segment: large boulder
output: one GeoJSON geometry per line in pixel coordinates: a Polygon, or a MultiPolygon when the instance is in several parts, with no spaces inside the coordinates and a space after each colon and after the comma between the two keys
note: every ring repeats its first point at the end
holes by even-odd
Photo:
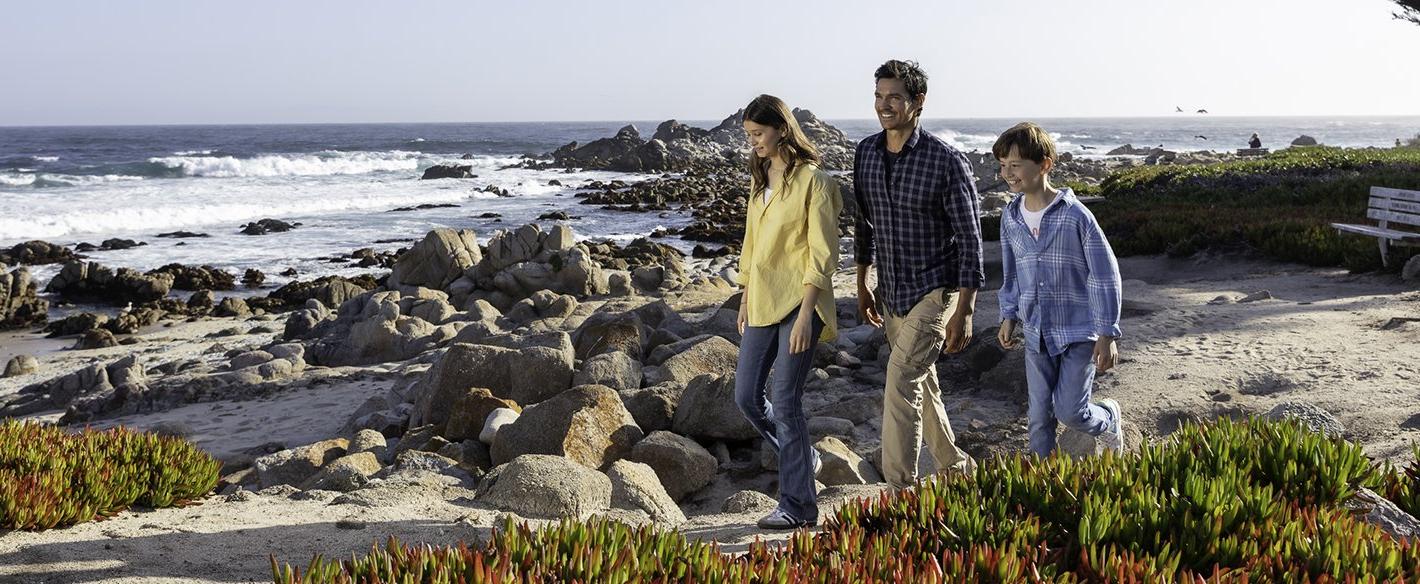
{"type": "Polygon", "coordinates": [[[452,442],[478,438],[492,412],[501,408],[506,408],[516,412],[521,412],[521,407],[514,401],[494,396],[491,391],[485,388],[469,388],[463,395],[456,398],[451,405],[447,405],[448,417],[441,435],[452,442]]]}
{"type": "Polygon", "coordinates": [[[457,333],[457,326],[453,324],[437,326],[421,319],[401,314],[399,292],[378,292],[359,297],[342,305],[336,319],[322,321],[306,333],[305,337],[318,339],[311,345],[306,358],[312,363],[326,366],[363,365],[409,359],[451,340],[457,333]]]}
{"type": "Polygon", "coordinates": [[[749,440],[760,437],[759,433],[746,419],[737,406],[734,397],[735,374],[721,375],[705,374],[693,379],[686,388],[677,407],[672,423],[674,433],[706,440],[729,440],[736,441],[749,440]]]}
{"type": "Polygon", "coordinates": [[[196,291],[201,290],[220,291],[231,290],[235,288],[236,279],[233,274],[211,266],[188,266],[176,263],[172,263],[147,272],[147,275],[167,274],[172,276],[174,280],[171,288],[196,291]]]}
{"type": "Polygon", "coordinates": [[[828,486],[850,484],[874,484],[883,482],[883,478],[871,462],[862,458],[846,444],[837,438],[830,436],[822,439],[813,446],[821,454],[823,466],[817,477],[819,481],[828,486]]]}
{"type": "Polygon", "coordinates": [[[343,438],[335,438],[292,449],[285,450],[257,458],[254,465],[260,484],[263,488],[281,484],[296,486],[302,485],[325,465],[345,456],[350,442],[343,438]]]}
{"type": "Polygon", "coordinates": [[[1314,137],[1307,135],[1301,135],[1292,141],[1290,146],[1314,146],[1318,145],[1318,141],[1314,137]]]}
{"type": "Polygon", "coordinates": [[[465,270],[482,260],[474,231],[440,228],[428,232],[423,240],[398,257],[390,275],[389,286],[393,288],[408,287],[421,287],[442,290],[461,276],[465,270]]]}
{"type": "Polygon", "coordinates": [[[618,391],[632,389],[641,387],[642,373],[641,364],[623,352],[611,352],[598,355],[585,361],[581,370],[574,376],[573,385],[597,384],[606,386],[618,391]]]}
{"type": "Polygon", "coordinates": [[[4,370],[3,374],[0,374],[0,378],[4,378],[13,377],[30,374],[38,371],[39,365],[37,359],[29,355],[17,355],[8,361],[4,370]]]}
{"type": "Polygon", "coordinates": [[[347,455],[324,466],[300,485],[303,490],[326,490],[342,492],[353,491],[367,484],[371,476],[380,471],[381,467],[377,454],[367,451],[347,455]]]}
{"type": "Polygon", "coordinates": [[[472,165],[452,164],[438,164],[427,168],[421,176],[421,180],[425,180],[446,179],[451,178],[455,179],[474,178],[477,176],[472,173],[472,165]]]}
{"type": "Polygon", "coordinates": [[[95,363],[76,371],[24,387],[14,394],[0,398],[0,417],[16,417],[55,408],[69,408],[71,414],[90,414],[94,412],[135,411],[147,387],[145,368],[134,354],[108,363],[95,363]]]}
{"type": "Polygon", "coordinates": [[[493,465],[503,464],[525,454],[546,454],[562,456],[590,468],[602,468],[630,453],[632,446],[644,436],[614,390],[603,386],[588,385],[576,387],[524,410],[516,421],[502,428],[494,438],[491,451],[493,465]]]}
{"type": "Polygon", "coordinates": [[[287,306],[302,306],[312,299],[318,300],[322,305],[330,309],[339,309],[346,301],[366,293],[374,287],[374,281],[353,280],[337,276],[327,276],[311,281],[294,281],[282,286],[269,294],[268,298],[276,300],[287,306]]]}
{"type": "Polygon", "coordinates": [[[642,322],[639,315],[632,313],[616,313],[598,312],[587,318],[573,333],[576,358],[584,360],[603,353],[614,351],[621,352],[638,361],[644,357],[644,347],[649,337],[650,331],[642,322]]]}
{"type": "Polygon", "coordinates": [[[718,469],[718,459],[695,441],[671,432],[657,431],[650,434],[633,448],[628,460],[645,464],[654,469],[666,491],[674,501],[679,501],[713,481],[718,469]]]}
{"type": "Polygon", "coordinates": [[[612,505],[617,508],[643,511],[658,523],[665,524],[673,527],[686,521],[686,517],[663,486],[655,470],[646,464],[624,460],[620,460],[613,463],[606,473],[612,484],[612,505]]]}
{"type": "Polygon", "coordinates": [[[568,518],[585,519],[610,508],[612,496],[612,481],[604,474],[576,463],[564,457],[534,454],[520,457],[508,463],[494,468],[480,481],[475,495],[476,499],[500,509],[508,510],[528,517],[558,519],[568,518]]]}
{"type": "Polygon", "coordinates": [[[716,336],[708,338],[665,360],[661,365],[645,368],[643,372],[643,384],[653,385],[668,381],[688,384],[693,379],[703,374],[721,375],[735,371],[737,365],[739,349],[731,342],[721,337],[716,336]]]}
{"type": "Polygon", "coordinates": [[[671,429],[677,405],[680,402],[686,386],[672,382],[667,382],[655,386],[622,390],[618,392],[624,404],[643,431],[648,432],[671,429]]]}
{"type": "Polygon", "coordinates": [[[6,251],[0,251],[0,264],[17,265],[41,265],[68,262],[78,260],[80,256],[75,255],[73,251],[63,246],[37,240],[17,244],[6,251]]]}
{"type": "Polygon", "coordinates": [[[53,278],[46,287],[46,291],[56,293],[68,300],[91,302],[105,302],[116,304],[148,302],[163,299],[173,287],[174,277],[169,274],[146,275],[128,268],[120,268],[116,271],[94,262],[82,262],[76,261],[65,264],[60,273],[53,278]]]}
{"type": "Polygon", "coordinates": [[[37,294],[37,286],[32,280],[28,271],[22,267],[6,273],[2,265],[0,268],[0,330],[32,326],[46,322],[49,304],[47,300],[40,299],[37,294]]]}

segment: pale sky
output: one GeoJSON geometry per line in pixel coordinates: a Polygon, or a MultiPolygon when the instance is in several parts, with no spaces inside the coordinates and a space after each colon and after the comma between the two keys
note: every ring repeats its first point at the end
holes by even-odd
{"type": "Polygon", "coordinates": [[[888,58],[915,58],[930,74],[927,117],[1044,117],[1169,115],[1176,105],[1220,115],[1420,115],[1420,26],[1392,19],[1389,0],[1197,0],[1173,3],[1133,0],[861,1],[436,1],[140,1],[0,1],[0,125],[498,121],[720,119],[761,93],[772,93],[828,119],[870,118],[874,68],[888,58]]]}

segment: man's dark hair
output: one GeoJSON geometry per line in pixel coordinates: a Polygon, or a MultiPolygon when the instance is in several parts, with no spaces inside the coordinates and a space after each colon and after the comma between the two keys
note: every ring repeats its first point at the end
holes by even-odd
{"type": "Polygon", "coordinates": [[[885,79],[901,79],[911,99],[915,99],[919,96],[926,93],[928,88],[927,82],[929,78],[915,61],[889,60],[878,68],[875,73],[875,81],[885,79]]]}

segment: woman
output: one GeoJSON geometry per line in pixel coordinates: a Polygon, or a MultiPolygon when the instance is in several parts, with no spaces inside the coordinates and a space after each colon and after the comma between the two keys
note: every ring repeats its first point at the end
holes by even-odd
{"type": "Polygon", "coordinates": [[[780,495],[778,508],[757,523],[764,529],[790,529],[816,525],[818,516],[814,478],[818,464],[818,454],[812,449],[801,402],[817,341],[831,341],[836,335],[836,312],[831,278],[838,265],[838,217],[841,207],[838,182],[818,167],[819,155],[783,101],[763,94],[748,104],[742,122],[751,147],[749,162],[751,181],[745,235],[740,258],[740,280],[743,290],[737,325],[743,338],[737,365],[735,399],[742,412],[779,456],[780,495]]]}

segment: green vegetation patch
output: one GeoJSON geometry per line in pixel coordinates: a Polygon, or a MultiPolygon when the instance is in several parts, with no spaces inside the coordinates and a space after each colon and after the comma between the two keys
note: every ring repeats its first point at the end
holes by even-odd
{"type": "Polygon", "coordinates": [[[0,528],[39,530],[67,526],[113,515],[132,506],[159,508],[184,504],[210,492],[216,485],[221,463],[185,440],[118,428],[103,431],[89,430],[73,433],[59,427],[11,420],[0,423],[0,528]]]}
{"type": "Polygon", "coordinates": [[[940,477],[914,488],[844,505],[817,534],[798,532],[784,545],[755,544],[741,556],[722,555],[715,545],[648,528],[634,528],[599,519],[584,523],[566,521],[539,531],[507,524],[486,543],[471,547],[404,546],[393,540],[367,555],[342,562],[316,557],[304,571],[271,559],[275,583],[380,582],[574,582],[597,583],[656,582],[1231,582],[1413,582],[1420,578],[1420,549],[1358,519],[1341,505],[1361,487],[1378,487],[1384,478],[1355,444],[1313,433],[1295,422],[1223,421],[1204,426],[1186,426],[1165,442],[1144,446],[1135,454],[1084,459],[1017,457],[996,459],[968,477],[940,477]]]}

